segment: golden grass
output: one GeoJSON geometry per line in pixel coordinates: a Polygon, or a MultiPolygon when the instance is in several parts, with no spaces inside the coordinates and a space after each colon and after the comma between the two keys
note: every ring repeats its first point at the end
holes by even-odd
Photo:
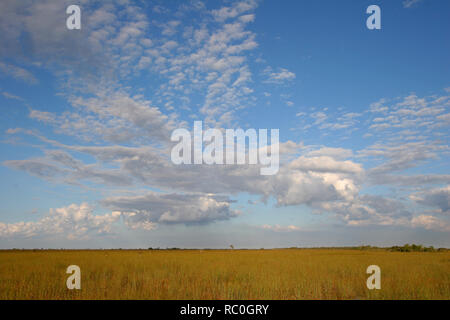
{"type": "Polygon", "coordinates": [[[0,299],[450,299],[450,252],[422,253],[403,253],[378,250],[312,249],[278,249],[272,250],[136,250],[74,251],[0,251],[0,299]],[[67,290],[65,269],[72,263],[81,267],[81,290],[67,290]],[[373,263],[381,267],[381,290],[367,290],[365,269],[373,263]]]}

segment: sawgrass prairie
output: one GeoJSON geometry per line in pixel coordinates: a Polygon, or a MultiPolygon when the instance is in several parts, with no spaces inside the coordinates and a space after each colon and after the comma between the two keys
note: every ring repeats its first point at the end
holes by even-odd
{"type": "Polygon", "coordinates": [[[391,252],[384,250],[317,249],[282,249],[262,250],[36,250],[10,250],[0,251],[0,299],[450,299],[450,252],[391,252]],[[81,270],[81,290],[68,290],[66,284],[67,277],[66,270],[69,265],[78,265],[81,270]],[[381,269],[381,290],[369,290],[366,285],[367,277],[366,270],[369,265],[378,265],[381,269]]]}

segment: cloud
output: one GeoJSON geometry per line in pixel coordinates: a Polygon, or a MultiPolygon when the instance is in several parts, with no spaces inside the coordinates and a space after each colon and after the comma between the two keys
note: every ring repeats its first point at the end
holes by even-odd
{"type": "Polygon", "coordinates": [[[113,92],[107,89],[99,89],[93,97],[87,98],[80,96],[75,96],[70,99],[74,110],[73,112],[66,112],[59,114],[31,109],[29,117],[38,120],[54,126],[56,132],[75,136],[87,141],[102,139],[104,141],[117,143],[134,141],[134,143],[151,143],[168,141],[171,131],[175,126],[174,120],[161,112],[158,107],[152,106],[150,101],[146,100],[141,97],[133,97],[125,92],[117,90],[113,92]]]}
{"type": "Polygon", "coordinates": [[[149,147],[99,146],[68,146],[49,141],[56,147],[93,156],[98,162],[94,164],[85,164],[80,160],[75,159],[66,152],[47,151],[46,157],[26,160],[8,160],[4,164],[13,168],[26,171],[45,179],[75,184],[89,182],[111,185],[121,185],[154,186],[164,190],[176,190],[189,193],[196,192],[206,195],[210,193],[221,194],[238,194],[242,192],[260,196],[264,199],[275,198],[279,206],[319,203],[353,198],[358,193],[364,172],[362,166],[349,160],[341,160],[333,158],[333,152],[341,159],[343,151],[322,150],[329,156],[294,156],[305,146],[288,141],[280,146],[281,156],[286,156],[286,163],[282,164],[279,173],[274,176],[261,176],[259,173],[260,165],[189,166],[175,166],[169,160],[170,148],[162,154],[161,150],[149,147]],[[112,164],[117,168],[111,168],[112,164]]]}
{"type": "Polygon", "coordinates": [[[176,28],[180,25],[180,21],[174,20],[166,22],[162,25],[163,31],[162,29],[162,34],[167,36],[171,36],[175,34],[177,32],[176,28]]]}
{"type": "MultiPolygon", "coordinates": [[[[231,6],[227,7],[223,7],[219,9],[215,10],[212,10],[212,14],[217,21],[222,22],[223,22],[228,19],[237,17],[238,16],[244,13],[252,10],[256,8],[257,6],[257,2],[253,0],[248,0],[246,1],[237,1],[231,6]]],[[[245,16],[243,17],[247,17],[249,16],[245,16]]]]}
{"type": "Polygon", "coordinates": [[[24,171],[43,179],[57,183],[80,185],[85,181],[93,182],[98,184],[118,186],[130,186],[132,180],[117,169],[109,168],[107,169],[95,164],[86,164],[72,157],[69,153],[59,150],[46,151],[46,157],[32,159],[18,160],[9,160],[2,163],[8,167],[24,171]]]}
{"type": "Polygon", "coordinates": [[[238,211],[234,210],[230,208],[231,201],[227,198],[206,194],[199,195],[195,194],[161,194],[152,192],[144,195],[123,197],[113,197],[102,200],[102,203],[113,210],[123,212],[127,217],[127,224],[132,227],[136,225],[160,223],[170,224],[179,223],[190,224],[207,223],[220,220],[226,220],[239,215],[238,211]],[[132,214],[127,214],[127,212],[132,212],[132,214]]]}
{"type": "Polygon", "coordinates": [[[378,185],[404,186],[414,187],[421,186],[429,184],[450,184],[450,175],[446,174],[418,174],[414,175],[386,174],[377,174],[375,175],[371,174],[370,177],[372,183],[378,185]]]}
{"type": "Polygon", "coordinates": [[[24,160],[10,160],[3,162],[3,165],[17,170],[21,170],[29,173],[38,177],[46,179],[52,178],[59,175],[63,172],[58,166],[50,163],[43,159],[26,159],[24,160]]]}
{"type": "Polygon", "coordinates": [[[369,174],[372,175],[383,174],[403,170],[414,167],[428,159],[437,159],[437,152],[443,150],[447,149],[447,147],[435,143],[431,143],[427,141],[420,141],[418,142],[414,142],[389,145],[376,144],[369,147],[362,151],[361,154],[368,156],[381,157],[387,160],[381,164],[371,169],[369,174]]]}
{"type": "Polygon", "coordinates": [[[319,125],[326,121],[328,117],[324,112],[320,111],[319,112],[315,112],[310,115],[310,117],[311,117],[315,120],[313,124],[315,125],[319,125]]]}
{"type": "MultiPolygon", "coordinates": [[[[151,47],[132,51],[140,59],[128,58],[122,60],[130,62],[128,69],[146,73],[150,72],[161,78],[160,86],[153,95],[154,101],[172,111],[193,109],[189,102],[197,99],[200,94],[202,101],[198,107],[198,112],[205,117],[208,124],[220,126],[235,120],[234,115],[235,111],[244,108],[252,102],[251,95],[253,91],[249,86],[252,80],[252,74],[247,61],[246,53],[256,48],[257,44],[255,34],[246,27],[254,20],[254,16],[249,12],[256,8],[257,3],[253,1],[234,2],[231,6],[211,11],[211,14],[226,23],[218,23],[205,16],[198,21],[192,20],[188,23],[181,20],[170,20],[155,24],[163,26],[164,37],[155,34],[151,47]]],[[[204,6],[199,6],[194,2],[191,6],[200,10],[204,10],[204,6]]],[[[182,12],[186,11],[186,6],[182,5],[182,12]]]]}
{"type": "Polygon", "coordinates": [[[436,188],[416,193],[410,196],[411,199],[417,203],[423,205],[437,208],[438,213],[448,215],[450,214],[450,185],[442,188],[436,188]]]}
{"type": "MultiPolygon", "coordinates": [[[[373,103],[365,110],[350,112],[344,108],[311,109],[310,115],[292,109],[305,124],[304,129],[313,127],[328,135],[350,134],[355,130],[365,130],[373,143],[365,148],[354,143],[351,149],[331,147],[304,144],[299,141],[285,141],[280,144],[281,162],[279,173],[274,176],[261,176],[259,165],[175,166],[170,160],[170,132],[177,127],[189,127],[183,119],[203,117],[206,126],[222,128],[242,125],[237,117],[244,108],[255,105],[264,90],[255,94],[259,82],[282,85],[292,83],[297,75],[286,68],[268,67],[261,58],[256,66],[249,60],[259,56],[252,53],[258,47],[257,36],[251,28],[258,1],[235,1],[210,11],[200,2],[185,3],[167,20],[172,11],[157,5],[150,17],[139,7],[126,2],[106,3],[97,1],[83,5],[83,26],[81,32],[69,32],[61,21],[67,1],[18,2],[6,0],[0,13],[0,57],[7,57],[0,67],[9,76],[32,83],[38,79],[27,70],[41,68],[54,74],[62,93],[57,94],[68,102],[61,108],[30,107],[29,118],[53,129],[53,134],[66,136],[51,139],[37,134],[35,130],[8,129],[6,134],[31,135],[30,139],[39,139],[41,155],[31,158],[4,161],[4,165],[55,183],[98,188],[102,194],[101,204],[113,211],[111,215],[133,230],[152,230],[163,224],[204,224],[235,218],[240,212],[233,208],[233,199],[243,194],[259,197],[260,201],[278,206],[308,206],[314,211],[328,213],[340,223],[353,226],[378,225],[436,228],[441,222],[427,213],[411,209],[411,204],[419,204],[435,209],[431,214],[448,214],[448,189],[422,190],[425,184],[449,184],[449,174],[412,174],[406,170],[446,158],[450,100],[447,95],[421,97],[414,94],[392,99],[383,98],[373,103]],[[369,185],[388,185],[397,191],[388,196],[367,195],[364,188],[369,185]],[[124,186],[138,190],[158,190],[130,196],[113,196],[124,186]],[[194,9],[206,15],[188,19],[194,9]],[[25,53],[22,48],[33,48],[25,53]]],[[[77,232],[65,227],[75,238],[89,235],[101,229],[87,205],[60,207],[61,216],[77,216],[80,211],[86,216],[77,232]],[[93,232],[83,231],[84,220],[89,226],[94,225],[93,232]]],[[[2,224],[4,234],[33,236],[51,233],[44,223],[61,223],[52,213],[49,218],[30,223],[2,224]]],[[[265,229],[275,231],[296,231],[295,226],[266,225],[265,229]]],[[[279,94],[283,102],[294,107],[289,93],[279,94]]],[[[279,95],[264,91],[265,98],[279,95]]],[[[2,93],[7,99],[18,97],[2,93]]],[[[104,225],[111,225],[110,220],[105,218],[104,225]]]]}
{"type": "Polygon", "coordinates": [[[365,172],[361,165],[348,160],[346,161],[342,161],[336,160],[330,156],[308,157],[302,156],[293,161],[289,164],[290,168],[303,171],[325,172],[342,173],[346,173],[359,175],[365,172]]]}
{"type": "Polygon", "coordinates": [[[446,151],[448,147],[439,143],[441,142],[420,141],[416,142],[411,142],[393,143],[389,145],[376,144],[360,151],[360,155],[381,163],[370,169],[367,172],[368,181],[373,184],[380,185],[417,186],[428,184],[436,184],[449,183],[450,179],[450,175],[442,174],[400,174],[406,170],[424,165],[430,160],[438,160],[441,154],[446,151]]]}
{"type": "Polygon", "coordinates": [[[267,78],[265,81],[267,83],[281,84],[294,80],[296,77],[295,73],[292,72],[284,68],[278,68],[278,71],[274,71],[269,67],[265,69],[264,73],[266,74],[267,78]]]}
{"type": "Polygon", "coordinates": [[[82,68],[78,54],[82,53],[90,57],[92,62],[96,61],[101,62],[99,59],[95,59],[95,56],[85,41],[84,32],[68,32],[65,23],[65,10],[70,3],[67,1],[56,1],[46,0],[37,2],[29,1],[20,1],[6,0],[2,2],[2,9],[0,13],[0,33],[6,36],[1,36],[0,45],[0,56],[9,56],[20,57],[22,60],[27,61],[31,64],[35,62],[39,63],[44,62],[58,62],[71,65],[76,64],[82,68]]]}
{"type": "Polygon", "coordinates": [[[319,204],[318,209],[334,215],[339,220],[350,226],[362,226],[377,225],[388,226],[397,225],[410,226],[410,222],[412,217],[412,213],[407,208],[401,201],[381,196],[367,195],[357,195],[351,199],[344,201],[323,203],[319,204]]]}
{"type": "MultiPolygon", "coordinates": [[[[228,23],[218,24],[206,16],[198,21],[187,22],[177,19],[161,22],[152,20],[135,4],[88,2],[83,5],[83,24],[80,32],[70,32],[58,17],[65,16],[66,1],[57,2],[46,0],[36,3],[29,1],[20,2],[7,0],[0,14],[0,33],[9,35],[0,39],[0,47],[6,50],[2,54],[15,57],[22,56],[24,61],[50,69],[65,83],[72,96],[77,91],[97,95],[107,87],[111,92],[121,86],[116,82],[145,74],[161,77],[160,87],[151,95],[157,103],[171,109],[188,107],[189,96],[204,95],[204,101],[199,111],[206,117],[206,121],[214,124],[229,123],[234,120],[234,112],[253,102],[249,97],[253,91],[248,85],[251,81],[251,72],[244,53],[257,47],[254,33],[247,30],[247,25],[255,19],[251,11],[257,7],[257,1],[245,1],[235,2],[230,6],[211,11],[213,16],[228,23]],[[155,32],[150,26],[161,25],[164,31],[155,32]],[[23,47],[33,47],[32,51],[23,52],[23,47]],[[104,86],[100,90],[92,87],[104,86]]],[[[74,122],[79,127],[98,127],[98,123],[88,117],[76,119],[77,114],[71,114],[72,118],[64,119],[66,127],[74,122]]],[[[128,129],[125,134],[106,132],[110,139],[126,140],[130,138],[128,129]]],[[[181,5],[183,13],[188,7],[198,10],[205,10],[205,5],[195,2],[181,5]]],[[[160,5],[158,12],[164,11],[160,5]]]]}
{"type": "Polygon", "coordinates": [[[448,147],[444,142],[448,134],[448,123],[446,116],[450,107],[449,97],[445,95],[434,95],[426,97],[419,97],[414,94],[394,99],[382,99],[371,105],[370,112],[375,116],[370,119],[369,129],[371,138],[380,141],[360,151],[359,155],[372,161],[376,165],[367,172],[371,183],[377,184],[405,186],[418,186],[426,184],[448,184],[450,175],[440,174],[400,174],[406,170],[420,166],[424,167],[432,161],[436,162],[448,156],[448,147]]]}
{"type": "MultiPolygon", "coordinates": [[[[429,214],[416,214],[411,210],[407,206],[404,202],[394,199],[381,196],[367,195],[362,195],[354,198],[352,201],[340,202],[321,203],[321,209],[334,214],[339,219],[349,226],[357,227],[366,226],[397,226],[409,228],[423,228],[427,230],[446,232],[450,231],[450,224],[448,221],[441,219],[429,214]]],[[[433,203],[434,206],[441,204],[438,199],[437,203],[433,203]]],[[[416,195],[411,196],[411,198],[417,200],[416,195]]]]}
{"type": "Polygon", "coordinates": [[[398,102],[391,102],[386,99],[382,99],[378,102],[371,105],[370,111],[376,115],[373,119],[369,129],[372,129],[374,133],[378,132],[393,138],[399,138],[399,134],[398,130],[404,130],[400,133],[411,137],[418,129],[424,129],[421,134],[432,132],[447,125],[445,114],[448,110],[450,106],[449,95],[440,96],[420,97],[414,94],[410,94],[398,102]],[[407,129],[411,129],[411,131],[404,131],[407,129]]]}
{"type": "Polygon", "coordinates": [[[448,115],[450,107],[449,95],[433,95],[424,97],[420,97],[415,94],[411,94],[406,96],[392,99],[383,98],[369,105],[368,109],[358,112],[348,112],[344,107],[334,108],[331,113],[328,107],[316,111],[316,108],[311,108],[311,112],[308,117],[301,117],[299,120],[301,124],[301,130],[307,130],[314,128],[320,129],[323,136],[330,135],[330,130],[336,131],[339,130],[346,134],[346,138],[354,138],[350,135],[354,132],[359,132],[365,137],[370,137],[374,139],[378,139],[384,143],[395,143],[402,144],[406,141],[409,142],[430,139],[435,139],[438,135],[443,136],[447,134],[446,129],[450,123],[448,115]]]}
{"type": "Polygon", "coordinates": [[[435,216],[429,215],[419,215],[421,216],[414,217],[411,222],[412,226],[415,227],[420,227],[424,228],[428,230],[432,230],[446,232],[450,232],[450,223],[447,222],[437,218],[435,216]]]}
{"type": "Polygon", "coordinates": [[[16,95],[15,95],[5,91],[1,93],[5,98],[19,101],[25,101],[24,99],[16,95]]]}
{"type": "Polygon", "coordinates": [[[423,0],[404,0],[403,3],[403,7],[406,8],[410,8],[422,1],[423,0]]]}
{"type": "Polygon", "coordinates": [[[353,180],[344,178],[337,174],[328,174],[304,173],[296,171],[290,172],[283,170],[271,184],[273,194],[267,192],[267,196],[273,195],[276,198],[278,206],[291,206],[304,204],[310,206],[316,206],[320,204],[353,198],[357,193],[359,188],[353,180]]]}
{"type": "Polygon", "coordinates": [[[261,226],[262,229],[269,230],[277,232],[289,232],[298,231],[302,230],[298,227],[293,225],[284,226],[281,226],[277,224],[275,225],[270,225],[266,224],[261,226]]]}
{"type": "Polygon", "coordinates": [[[39,81],[36,79],[34,75],[25,69],[11,64],[7,64],[2,62],[0,62],[0,69],[3,73],[13,77],[13,78],[32,84],[37,84],[39,81]]]}
{"type": "Polygon", "coordinates": [[[24,63],[45,67],[56,73],[59,77],[64,76],[73,77],[77,75],[94,78],[101,76],[111,79],[115,75],[126,76],[135,70],[129,67],[139,59],[145,48],[141,41],[145,39],[144,32],[149,25],[146,15],[142,14],[141,9],[129,2],[106,3],[99,1],[85,1],[82,6],[82,29],[77,31],[68,30],[65,23],[66,9],[72,3],[67,0],[62,1],[44,0],[37,2],[27,0],[23,1],[5,0],[2,4],[2,10],[0,14],[0,33],[5,35],[0,40],[0,56],[20,58],[24,63]]]}
{"type": "Polygon", "coordinates": [[[120,213],[115,212],[102,215],[93,215],[93,209],[86,202],[79,205],[72,204],[66,207],[51,209],[49,214],[37,221],[33,222],[0,223],[0,237],[15,238],[48,237],[56,238],[59,237],[71,240],[80,240],[87,239],[92,236],[106,235],[111,233],[113,224],[118,221],[120,217],[120,213]]]}
{"type": "Polygon", "coordinates": [[[341,160],[349,158],[353,156],[353,151],[350,149],[340,148],[324,147],[319,148],[321,149],[312,150],[307,153],[307,155],[312,157],[317,156],[327,156],[332,158],[335,159],[341,160]]]}

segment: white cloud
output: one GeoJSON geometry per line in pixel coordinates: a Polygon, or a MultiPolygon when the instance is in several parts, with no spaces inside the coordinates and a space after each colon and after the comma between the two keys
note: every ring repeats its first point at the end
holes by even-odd
{"type": "Polygon", "coordinates": [[[402,202],[395,199],[380,196],[368,195],[357,195],[350,200],[337,202],[319,203],[318,209],[331,213],[346,224],[350,226],[366,226],[370,225],[393,226],[410,226],[410,222],[413,214],[408,210],[402,202]]]}
{"type": "Polygon", "coordinates": [[[75,136],[87,141],[97,140],[100,139],[107,142],[114,142],[118,143],[122,142],[147,143],[168,141],[171,131],[175,125],[174,121],[168,116],[164,114],[156,107],[152,106],[150,101],[146,100],[141,97],[133,97],[125,92],[116,90],[112,92],[107,89],[100,89],[95,91],[95,96],[89,98],[79,97],[72,97],[71,102],[74,108],[74,112],[66,112],[58,114],[31,109],[29,117],[44,122],[54,126],[56,132],[75,136]]]}
{"type": "Polygon", "coordinates": [[[318,125],[321,124],[326,121],[328,117],[324,112],[320,111],[319,112],[315,112],[310,115],[313,119],[315,119],[314,125],[318,125]]]}
{"type": "MultiPolygon", "coordinates": [[[[253,0],[248,0],[246,1],[236,1],[232,6],[228,7],[223,7],[219,9],[212,11],[212,14],[217,21],[223,22],[228,19],[237,17],[237,16],[254,9],[257,7],[257,2],[253,0]]],[[[246,20],[249,20],[248,15],[241,17],[246,20]]]]}
{"type": "Polygon", "coordinates": [[[112,185],[124,185],[128,184],[157,186],[162,189],[179,190],[185,192],[236,194],[243,192],[260,196],[266,199],[274,197],[279,205],[311,204],[320,202],[350,199],[357,194],[364,171],[361,165],[348,160],[335,160],[332,155],[310,157],[302,156],[292,159],[293,155],[304,148],[303,144],[285,143],[280,146],[281,156],[286,155],[291,160],[281,165],[280,172],[275,176],[259,176],[259,166],[242,165],[220,166],[175,166],[169,161],[168,153],[164,154],[160,150],[147,147],[124,147],[118,146],[100,147],[67,146],[51,142],[56,147],[91,155],[97,159],[98,163],[88,165],[73,159],[65,153],[48,152],[45,158],[22,160],[9,160],[3,164],[13,168],[26,171],[45,179],[75,183],[91,182],[112,185]],[[119,167],[112,169],[111,164],[119,167]]]}
{"type": "Polygon", "coordinates": [[[398,137],[396,130],[412,129],[412,133],[414,129],[421,128],[423,133],[427,129],[431,132],[440,127],[445,127],[448,123],[445,114],[448,110],[450,106],[449,96],[444,96],[418,97],[415,93],[403,98],[400,102],[389,103],[385,98],[371,105],[370,111],[377,115],[373,118],[372,123],[369,128],[388,136],[398,137]]]}
{"type": "Polygon", "coordinates": [[[53,237],[66,238],[70,240],[79,240],[86,239],[94,235],[103,235],[111,233],[113,224],[119,220],[120,214],[116,212],[102,215],[94,215],[92,207],[85,203],[79,205],[75,204],[60,208],[51,209],[49,214],[37,221],[33,222],[0,223],[0,237],[15,238],[22,237],[26,238],[35,237],[53,237]]]}
{"type": "Polygon", "coordinates": [[[266,224],[261,226],[262,229],[269,230],[277,232],[288,232],[299,231],[302,230],[298,227],[293,225],[283,226],[277,224],[275,225],[270,225],[266,224]]]}
{"type": "Polygon", "coordinates": [[[284,68],[278,68],[278,71],[274,71],[269,67],[265,69],[264,73],[266,74],[267,78],[265,81],[267,83],[281,84],[294,80],[296,77],[295,73],[292,72],[284,68]]]}
{"type": "Polygon", "coordinates": [[[134,212],[125,212],[121,213],[124,218],[124,222],[126,226],[133,230],[144,230],[148,231],[156,229],[157,225],[157,224],[151,221],[143,219],[140,215],[134,212]]]}
{"type": "Polygon", "coordinates": [[[292,169],[304,171],[325,172],[342,173],[346,173],[359,175],[363,173],[364,171],[361,165],[353,162],[349,160],[343,161],[336,160],[329,156],[307,157],[301,156],[295,160],[290,163],[289,166],[292,169]]]}
{"type": "Polygon", "coordinates": [[[424,228],[428,230],[433,230],[437,231],[450,232],[450,224],[446,221],[442,220],[431,215],[419,215],[421,216],[414,217],[411,222],[412,227],[420,227],[424,228]]]}
{"type": "Polygon", "coordinates": [[[286,101],[286,105],[290,107],[294,106],[294,103],[291,101],[286,101]]]}
{"type": "Polygon", "coordinates": [[[317,156],[326,156],[341,160],[349,158],[353,156],[353,151],[350,149],[338,148],[326,147],[322,147],[319,149],[312,150],[307,153],[307,155],[312,157],[317,156]]]}
{"type": "Polygon", "coordinates": [[[127,214],[127,224],[132,227],[146,225],[150,223],[150,227],[155,223],[167,223],[165,224],[182,223],[190,224],[197,223],[206,223],[221,220],[225,220],[238,215],[239,212],[230,208],[231,201],[226,198],[207,194],[200,195],[194,194],[168,194],[148,193],[144,195],[105,198],[102,203],[113,210],[123,212],[132,212],[132,214],[127,214]]]}

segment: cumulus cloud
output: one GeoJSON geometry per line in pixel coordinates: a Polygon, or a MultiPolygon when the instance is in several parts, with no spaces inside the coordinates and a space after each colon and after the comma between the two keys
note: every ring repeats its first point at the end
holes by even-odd
{"type": "Polygon", "coordinates": [[[144,217],[142,217],[142,214],[138,214],[134,212],[125,212],[121,213],[124,218],[124,222],[127,227],[133,230],[144,230],[148,231],[156,229],[157,225],[157,224],[149,220],[144,217]]]}
{"type": "Polygon", "coordinates": [[[320,209],[331,213],[348,225],[356,227],[361,226],[396,226],[410,228],[423,228],[427,230],[446,232],[450,231],[450,223],[446,220],[442,219],[430,214],[416,214],[402,201],[392,198],[370,195],[360,195],[350,201],[332,202],[320,204],[320,209]]]}
{"type": "MultiPolygon", "coordinates": [[[[243,192],[260,196],[266,200],[273,197],[279,206],[306,204],[310,205],[323,202],[351,199],[359,192],[364,174],[364,170],[360,164],[342,158],[348,151],[327,149],[312,151],[309,155],[295,156],[296,153],[305,148],[302,144],[287,142],[280,145],[281,157],[286,159],[276,176],[263,176],[259,174],[260,165],[187,166],[177,166],[170,163],[169,152],[165,154],[156,148],[145,147],[101,146],[96,147],[55,145],[61,148],[93,156],[98,162],[94,164],[86,164],[64,151],[48,151],[46,157],[26,160],[8,160],[4,164],[13,168],[26,171],[44,179],[76,183],[89,182],[118,186],[128,184],[157,187],[168,190],[179,190],[183,192],[197,192],[206,195],[210,193],[236,195],[243,192]],[[312,156],[321,153],[329,156],[312,156]],[[117,168],[110,168],[113,164],[117,168]]],[[[189,202],[190,197],[181,197],[179,201],[183,199],[189,202]]]]}
{"type": "Polygon", "coordinates": [[[446,232],[450,232],[450,223],[449,223],[431,215],[419,215],[421,216],[414,217],[411,222],[412,227],[420,227],[424,228],[428,230],[432,230],[446,232]]]}
{"type": "Polygon", "coordinates": [[[320,205],[320,209],[324,210],[333,214],[339,219],[349,225],[354,226],[379,225],[402,225],[409,224],[412,214],[401,201],[381,196],[369,195],[358,195],[353,198],[346,201],[324,203],[320,205]]]}
{"type": "Polygon", "coordinates": [[[93,208],[86,203],[79,204],[81,205],[74,204],[61,208],[51,209],[49,214],[37,221],[28,222],[6,223],[0,223],[0,237],[15,238],[43,237],[59,237],[66,238],[70,240],[80,240],[89,238],[91,236],[110,234],[114,223],[118,221],[120,217],[120,213],[116,212],[102,215],[93,215],[93,208]]]}
{"type": "Polygon", "coordinates": [[[231,201],[226,197],[221,197],[208,194],[168,194],[148,193],[148,194],[136,196],[116,197],[107,198],[102,201],[103,205],[117,211],[124,212],[127,218],[127,224],[130,226],[150,224],[150,227],[154,223],[164,223],[168,224],[181,223],[191,224],[206,223],[221,220],[226,220],[239,214],[239,212],[230,208],[231,201]],[[132,214],[127,214],[127,212],[132,212],[132,214]]]}

